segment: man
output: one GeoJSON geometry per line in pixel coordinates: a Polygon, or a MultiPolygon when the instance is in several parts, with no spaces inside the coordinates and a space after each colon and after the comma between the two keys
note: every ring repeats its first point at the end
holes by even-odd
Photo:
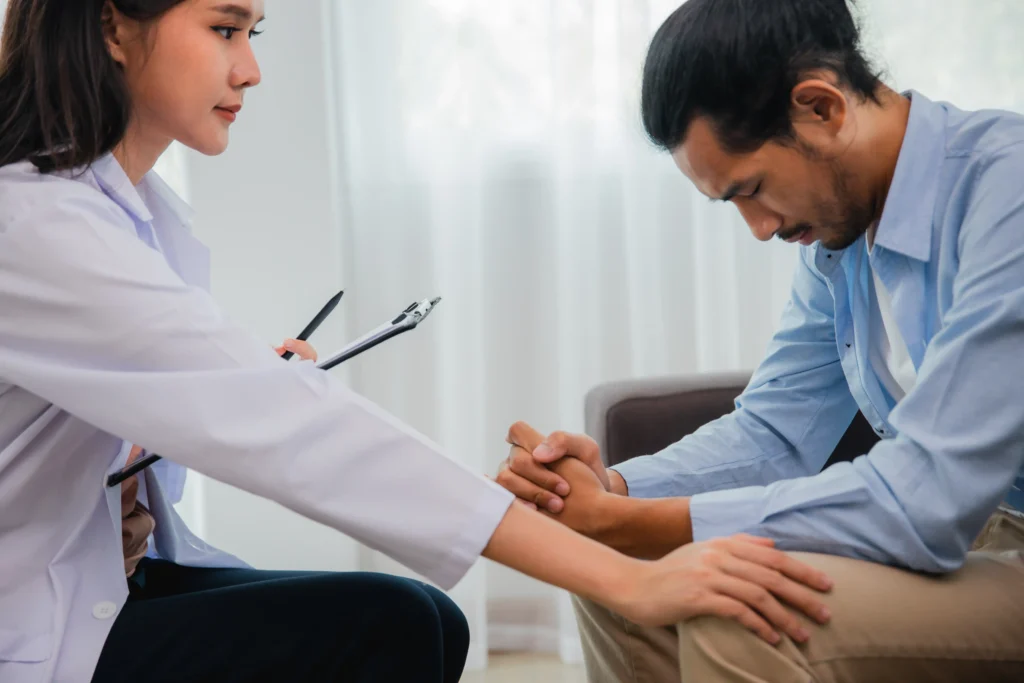
{"type": "Polygon", "coordinates": [[[771,646],[734,621],[705,615],[671,629],[643,629],[583,600],[576,605],[591,681],[1022,681],[1024,673],[1024,440],[1024,118],[1003,111],[965,112],[913,92],[898,94],[881,83],[861,53],[857,27],[844,0],[689,0],[664,23],[651,44],[644,72],[642,104],[645,129],[703,194],[735,205],[759,240],[778,238],[801,245],[791,298],[765,358],[731,413],[659,453],[605,470],[593,440],[557,433],[545,440],[522,423],[509,432],[513,448],[497,481],[560,521],[635,556],[654,557],[692,541],[744,532],[769,538],[834,579],[827,626],[806,622],[806,633],[771,646]],[[863,457],[820,470],[859,409],[882,439],[863,457]]]}

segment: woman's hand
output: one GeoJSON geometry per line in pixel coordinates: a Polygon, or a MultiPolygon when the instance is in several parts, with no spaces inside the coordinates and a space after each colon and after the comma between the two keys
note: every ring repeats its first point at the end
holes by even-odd
{"type": "Polygon", "coordinates": [[[287,352],[291,352],[298,356],[303,360],[309,360],[316,361],[318,357],[316,350],[308,342],[291,339],[286,339],[281,346],[274,348],[278,355],[282,355],[287,352]]]}
{"type": "Polygon", "coordinates": [[[830,616],[817,592],[829,591],[832,583],[824,574],[775,549],[771,540],[747,535],[739,535],[684,546],[657,561],[649,562],[628,580],[626,592],[613,598],[612,608],[634,622],[646,625],[666,625],[705,615],[715,615],[736,620],[771,644],[779,643],[781,630],[798,642],[805,642],[809,635],[795,615],[783,603],[792,606],[820,623],[826,623],[830,616]]]}

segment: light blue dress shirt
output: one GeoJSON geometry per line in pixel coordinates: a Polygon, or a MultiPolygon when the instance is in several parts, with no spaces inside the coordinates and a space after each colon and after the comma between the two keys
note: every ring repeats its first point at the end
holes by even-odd
{"type": "Polygon", "coordinates": [[[775,538],[780,548],[836,554],[932,572],[958,569],[975,537],[1002,500],[1024,510],[1024,161],[1024,117],[1001,111],[965,112],[913,92],[909,125],[870,257],[862,239],[844,251],[829,251],[818,243],[802,249],[789,303],[765,358],[731,413],[659,453],[616,466],[634,497],[692,496],[691,513],[695,541],[742,532],[775,538]],[[918,373],[917,384],[898,406],[882,385],[869,359],[873,269],[891,295],[895,318],[918,373]],[[865,456],[820,471],[859,408],[883,439],[865,456]]]}

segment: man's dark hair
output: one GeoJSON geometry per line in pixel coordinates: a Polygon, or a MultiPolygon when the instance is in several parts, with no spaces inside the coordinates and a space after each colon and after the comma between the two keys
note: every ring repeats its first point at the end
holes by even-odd
{"type": "Polygon", "coordinates": [[[711,121],[722,145],[733,153],[751,152],[770,140],[793,139],[790,111],[791,91],[809,71],[825,69],[836,75],[840,85],[862,99],[876,101],[881,82],[861,50],[859,30],[846,0],[689,0],[672,14],[659,29],[650,46],[643,72],[642,115],[646,132],[655,144],[670,151],[682,144],[695,117],[706,117],[711,121]]]}

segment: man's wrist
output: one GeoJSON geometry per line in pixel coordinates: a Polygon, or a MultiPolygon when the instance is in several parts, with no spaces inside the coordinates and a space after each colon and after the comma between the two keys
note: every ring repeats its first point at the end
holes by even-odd
{"type": "Polygon", "coordinates": [[[616,470],[608,469],[607,471],[610,484],[610,492],[620,496],[628,496],[628,486],[624,478],[616,470]]]}
{"type": "Polygon", "coordinates": [[[615,494],[609,493],[601,496],[599,505],[595,506],[594,520],[591,537],[607,545],[609,538],[613,538],[621,533],[627,511],[624,503],[629,499],[615,494]]]}
{"type": "Polygon", "coordinates": [[[594,508],[594,514],[588,536],[625,554],[642,559],[656,559],[681,546],[692,542],[692,526],[689,508],[690,498],[637,499],[605,493],[594,508]]]}

